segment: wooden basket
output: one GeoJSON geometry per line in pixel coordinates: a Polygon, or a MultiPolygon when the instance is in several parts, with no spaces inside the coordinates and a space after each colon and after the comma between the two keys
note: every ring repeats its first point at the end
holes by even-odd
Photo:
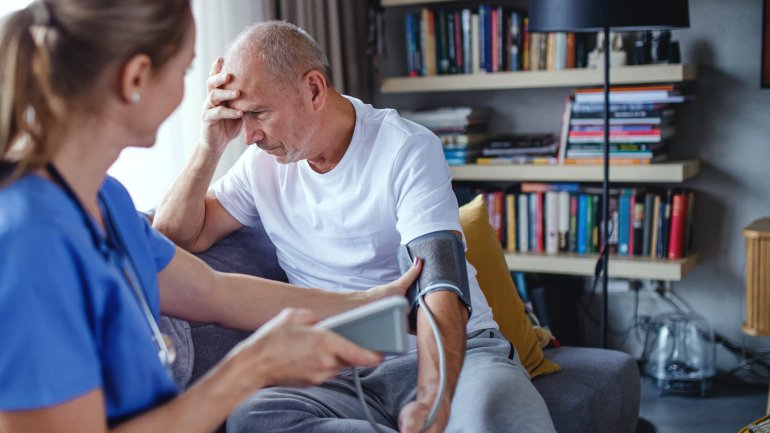
{"type": "Polygon", "coordinates": [[[743,325],[743,333],[754,336],[770,336],[770,217],[756,220],[743,230],[746,244],[746,319],[743,325]]]}

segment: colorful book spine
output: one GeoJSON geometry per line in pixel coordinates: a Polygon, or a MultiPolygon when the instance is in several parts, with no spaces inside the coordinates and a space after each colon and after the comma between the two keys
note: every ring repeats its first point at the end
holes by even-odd
{"type": "Polygon", "coordinates": [[[630,211],[630,198],[626,193],[622,193],[619,199],[619,214],[618,237],[618,255],[623,256],[629,256],[629,233],[630,211]]]}
{"type": "Polygon", "coordinates": [[[656,194],[653,200],[653,209],[651,217],[652,218],[651,237],[649,257],[657,257],[657,255],[659,240],[660,210],[661,201],[660,196],[656,194]]]}
{"type": "Polygon", "coordinates": [[[653,214],[653,208],[654,198],[653,194],[649,193],[645,195],[644,204],[644,209],[642,235],[642,245],[641,256],[650,256],[651,237],[653,214]]]}
{"type": "Polygon", "coordinates": [[[572,253],[577,252],[578,212],[578,194],[570,194],[569,201],[569,223],[568,246],[568,252],[572,253]]]}
{"type": "Polygon", "coordinates": [[[518,227],[519,231],[518,236],[518,250],[521,252],[528,252],[530,243],[529,226],[529,195],[524,193],[518,194],[518,227]]]}
{"type": "Polygon", "coordinates": [[[688,195],[685,193],[678,193],[673,195],[672,199],[670,227],[667,258],[672,259],[684,257],[685,236],[687,228],[688,195]]]}
{"type": "Polygon", "coordinates": [[[590,197],[586,194],[580,194],[578,199],[577,220],[577,253],[588,253],[588,239],[589,231],[588,226],[590,197]]]}
{"type": "Polygon", "coordinates": [[[505,242],[506,252],[515,252],[517,243],[516,234],[517,230],[516,223],[516,218],[517,214],[516,209],[516,195],[512,193],[507,193],[505,196],[505,227],[506,231],[505,242]]]}
{"type": "Polygon", "coordinates": [[[570,196],[568,191],[558,191],[558,252],[568,252],[568,236],[570,224],[570,196]]]}

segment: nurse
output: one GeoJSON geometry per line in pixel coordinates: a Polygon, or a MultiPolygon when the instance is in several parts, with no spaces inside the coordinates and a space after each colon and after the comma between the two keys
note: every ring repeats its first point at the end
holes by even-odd
{"type": "Polygon", "coordinates": [[[183,77],[194,56],[195,29],[188,0],[40,0],[7,18],[0,30],[0,339],[0,432],[210,432],[220,425],[234,406],[257,389],[271,385],[308,385],[320,383],[346,366],[374,364],[380,357],[333,334],[310,327],[318,319],[389,295],[402,294],[420,271],[418,263],[401,280],[360,293],[340,294],[239,275],[217,273],[161,236],[137,213],[124,187],[105,173],[124,147],[152,147],[159,126],[182,100],[183,77]],[[156,324],[160,312],[174,317],[257,331],[233,350],[224,361],[188,390],[180,394],[167,371],[172,357],[156,324]],[[282,311],[283,307],[312,307],[314,312],[297,308],[282,311]]]}

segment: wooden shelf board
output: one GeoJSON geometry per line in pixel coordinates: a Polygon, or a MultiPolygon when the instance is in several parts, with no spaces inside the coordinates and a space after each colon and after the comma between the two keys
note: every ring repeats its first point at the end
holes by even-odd
{"type": "MultiPolygon", "coordinates": [[[[610,256],[609,265],[609,278],[630,278],[660,280],[677,281],[681,280],[697,264],[697,255],[692,255],[684,258],[667,260],[642,257],[628,257],[610,256]]],[[[546,254],[524,253],[506,253],[505,257],[509,268],[515,271],[593,276],[598,254],[575,254],[563,253],[550,255],[546,254]]]]}
{"type": "Polygon", "coordinates": [[[381,0],[381,7],[391,7],[413,5],[419,5],[433,3],[439,3],[456,2],[456,0],[381,0]]]}
{"type": "MultiPolygon", "coordinates": [[[[567,87],[598,85],[603,84],[603,73],[598,69],[571,69],[556,71],[527,71],[448,75],[424,77],[398,77],[385,79],[381,87],[381,93],[433,92],[442,91],[463,91],[524,88],[567,87]]],[[[696,79],[697,69],[695,65],[677,65],[656,65],[626,66],[611,69],[610,78],[612,84],[631,84],[680,82],[696,79]]]]}
{"type": "MultiPolygon", "coordinates": [[[[555,165],[471,165],[450,166],[453,175],[453,179],[459,181],[543,181],[566,182],[601,182],[603,177],[603,166],[555,165]]],[[[696,160],[686,160],[643,165],[610,165],[610,180],[614,182],[661,183],[680,183],[696,176],[700,170],[700,162],[696,160]]]]}

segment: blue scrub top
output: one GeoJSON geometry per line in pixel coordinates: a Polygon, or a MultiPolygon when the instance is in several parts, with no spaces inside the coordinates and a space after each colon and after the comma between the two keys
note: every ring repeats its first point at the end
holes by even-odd
{"type": "MultiPolygon", "coordinates": [[[[158,356],[158,346],[152,338],[151,328],[137,300],[115,260],[109,260],[95,243],[77,207],[58,186],[36,175],[29,175],[0,190],[0,410],[40,409],[63,403],[99,388],[104,392],[109,423],[113,425],[173,398],[179,391],[158,356]]],[[[159,297],[157,275],[173,258],[175,246],[138,214],[125,188],[116,180],[108,177],[101,186],[101,194],[137,268],[147,300],[157,320],[159,313],[159,297]]]]}

